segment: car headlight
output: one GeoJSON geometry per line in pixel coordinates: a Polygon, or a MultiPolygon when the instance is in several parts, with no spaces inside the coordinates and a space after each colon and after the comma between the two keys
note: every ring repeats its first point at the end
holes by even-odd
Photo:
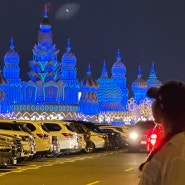
{"type": "Polygon", "coordinates": [[[132,132],[131,134],[130,132],[130,138],[134,140],[138,138],[138,134],[136,132],[132,132]]]}

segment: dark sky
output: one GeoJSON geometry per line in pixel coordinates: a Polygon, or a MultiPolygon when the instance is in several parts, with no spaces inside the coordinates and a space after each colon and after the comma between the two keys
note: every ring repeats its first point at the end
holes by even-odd
{"type": "Polygon", "coordinates": [[[32,51],[33,47],[37,42],[37,36],[40,24],[43,14],[44,3],[48,3],[50,8],[49,15],[49,19],[52,25],[53,35],[53,41],[60,52],[57,59],[60,60],[62,55],[65,51],[66,47],[67,39],[71,39],[72,50],[75,54],[77,58],[78,77],[80,81],[86,74],[88,64],[90,61],[93,76],[97,79],[101,74],[103,62],[106,59],[109,76],[111,73],[111,67],[116,60],[117,50],[120,49],[122,59],[127,69],[128,88],[137,77],[137,73],[138,65],[141,65],[144,79],[148,78],[152,63],[154,60],[158,79],[163,82],[172,79],[180,80],[185,82],[185,0],[90,0],[53,0],[49,1],[39,0],[18,0],[14,1],[10,0],[1,0],[0,21],[1,25],[0,34],[0,53],[1,67],[3,67],[3,58],[9,47],[10,36],[14,37],[16,49],[20,56],[21,78],[26,81],[29,80],[27,73],[29,70],[28,61],[32,59],[32,51]],[[71,16],[65,17],[66,12],[61,9],[67,7],[71,16]],[[56,17],[59,8],[62,13],[56,17]]]}

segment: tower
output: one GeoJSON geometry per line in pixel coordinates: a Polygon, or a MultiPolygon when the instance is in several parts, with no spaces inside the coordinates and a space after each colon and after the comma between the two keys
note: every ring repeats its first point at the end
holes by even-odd
{"type": "Polygon", "coordinates": [[[66,52],[63,55],[61,61],[61,72],[62,70],[61,79],[63,83],[64,81],[64,102],[68,104],[78,104],[78,103],[79,83],[76,76],[77,72],[76,67],[77,60],[76,62],[76,57],[72,51],[71,48],[70,39],[68,39],[66,52]]]}
{"type": "Polygon", "coordinates": [[[87,73],[86,77],[82,80],[81,79],[80,85],[80,89],[81,95],[79,105],[79,112],[83,114],[90,115],[95,115],[99,113],[99,107],[97,93],[99,86],[99,85],[95,79],[93,79],[91,71],[90,64],[89,64],[87,73]]]}
{"type": "Polygon", "coordinates": [[[25,101],[29,101],[33,100],[37,103],[40,104],[44,104],[61,103],[62,99],[62,90],[63,92],[62,86],[60,81],[59,83],[61,72],[61,68],[60,64],[57,59],[57,55],[59,51],[58,51],[53,43],[53,38],[50,21],[48,19],[48,14],[47,7],[45,4],[44,14],[43,18],[40,24],[40,29],[38,33],[38,44],[34,46],[33,53],[33,59],[29,63],[31,69],[32,69],[28,74],[30,78],[33,83],[32,84],[30,83],[29,87],[25,87],[26,94],[30,94],[30,98],[24,97],[25,101]]]}
{"type": "Polygon", "coordinates": [[[158,87],[162,85],[162,83],[158,80],[155,69],[155,64],[153,60],[152,65],[149,77],[147,81],[147,84],[148,88],[153,87],[158,87]]]}
{"type": "Polygon", "coordinates": [[[20,70],[19,66],[20,58],[16,50],[15,49],[13,37],[12,39],[11,37],[9,49],[7,53],[5,54],[4,59],[4,64],[3,75],[7,82],[7,84],[9,87],[7,90],[7,103],[10,104],[16,104],[21,102],[22,98],[21,93],[22,95],[21,87],[22,89],[20,75],[20,70]]]}
{"type": "Polygon", "coordinates": [[[100,110],[102,112],[111,112],[124,111],[124,108],[122,104],[122,92],[120,87],[115,83],[113,79],[109,78],[108,75],[106,67],[106,62],[104,61],[103,67],[102,71],[101,76],[98,80],[99,86],[100,86],[97,93],[98,94],[98,98],[100,110]]]}
{"type": "Polygon", "coordinates": [[[34,82],[40,81],[45,82],[53,81],[56,82],[59,80],[60,76],[60,68],[59,63],[57,60],[57,55],[59,51],[55,49],[57,48],[53,44],[53,37],[51,27],[51,25],[48,19],[48,17],[47,6],[45,5],[44,15],[42,20],[40,24],[40,29],[38,35],[38,44],[34,46],[33,53],[33,60],[30,61],[29,64],[32,70],[28,74],[31,80],[34,82]]]}
{"type": "Polygon", "coordinates": [[[132,83],[132,89],[134,96],[134,98],[137,104],[139,104],[141,100],[145,99],[146,98],[147,84],[145,80],[144,80],[142,76],[141,68],[139,65],[138,70],[138,76],[136,80],[132,83]]]}
{"type": "Polygon", "coordinates": [[[123,62],[121,61],[120,50],[118,49],[116,61],[113,65],[112,68],[112,77],[111,77],[114,81],[120,88],[122,92],[122,102],[123,106],[126,106],[128,101],[128,88],[126,86],[126,68],[123,62]]]}

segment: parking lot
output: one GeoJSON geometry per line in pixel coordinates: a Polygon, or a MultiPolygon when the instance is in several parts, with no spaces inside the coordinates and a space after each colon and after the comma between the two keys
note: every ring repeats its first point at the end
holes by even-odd
{"type": "Polygon", "coordinates": [[[59,185],[63,184],[74,185],[110,185],[114,184],[119,185],[133,185],[137,183],[139,174],[138,169],[139,164],[145,159],[147,153],[128,153],[127,151],[120,149],[122,150],[106,151],[102,151],[102,150],[87,154],[86,153],[82,153],[66,155],[58,158],[43,158],[31,161],[25,161],[20,164],[3,169],[0,170],[0,180],[3,185],[10,185],[17,184],[22,185],[27,184],[38,185],[59,185]]]}

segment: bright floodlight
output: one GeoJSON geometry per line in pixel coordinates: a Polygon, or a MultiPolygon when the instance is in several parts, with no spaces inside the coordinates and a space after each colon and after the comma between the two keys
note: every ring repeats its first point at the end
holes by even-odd
{"type": "Polygon", "coordinates": [[[138,138],[138,134],[136,132],[132,132],[130,135],[130,138],[133,139],[137,139],[138,138]]]}

